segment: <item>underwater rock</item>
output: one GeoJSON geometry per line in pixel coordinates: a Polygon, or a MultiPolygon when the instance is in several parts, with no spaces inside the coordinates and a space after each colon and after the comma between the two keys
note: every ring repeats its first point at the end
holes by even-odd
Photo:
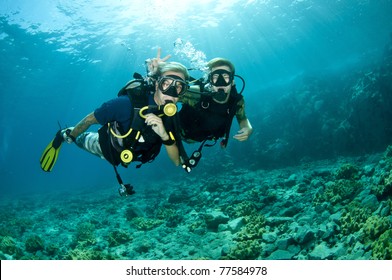
{"type": "Polygon", "coordinates": [[[277,239],[277,234],[274,232],[270,232],[268,233],[263,233],[262,236],[262,240],[267,243],[274,243],[277,239]]]}
{"type": "Polygon", "coordinates": [[[240,217],[233,220],[230,220],[228,223],[228,227],[232,233],[236,233],[236,232],[240,231],[240,230],[245,224],[246,223],[244,218],[242,217],[240,217]]]}
{"type": "Polygon", "coordinates": [[[379,215],[383,217],[385,217],[391,214],[392,201],[390,200],[386,201],[382,201],[379,206],[377,210],[376,210],[374,214],[379,215]]]}
{"type": "Polygon", "coordinates": [[[364,175],[369,177],[372,176],[375,171],[375,169],[373,165],[367,165],[363,167],[363,173],[364,175]]]}
{"type": "Polygon", "coordinates": [[[291,252],[284,250],[279,249],[275,251],[268,257],[265,259],[274,260],[291,260],[294,256],[295,255],[291,252]]]}
{"type": "Polygon", "coordinates": [[[189,201],[191,197],[191,194],[188,193],[184,190],[180,191],[175,191],[170,194],[168,200],[169,203],[177,204],[179,203],[183,203],[189,201]]]}
{"type": "Polygon", "coordinates": [[[298,231],[295,235],[294,238],[297,243],[301,244],[305,244],[310,242],[314,240],[315,238],[315,233],[313,229],[312,229],[308,226],[301,226],[303,227],[299,227],[298,231]]]}
{"type": "Polygon", "coordinates": [[[330,238],[336,234],[338,227],[339,226],[335,223],[333,222],[329,222],[325,224],[325,231],[322,235],[321,238],[324,240],[326,240],[330,238]]]}
{"type": "Polygon", "coordinates": [[[278,249],[285,250],[293,243],[294,239],[290,236],[286,237],[284,237],[279,239],[275,242],[278,249]]]}
{"type": "Polygon", "coordinates": [[[125,216],[126,220],[130,221],[134,218],[138,217],[142,217],[144,216],[144,212],[140,209],[132,205],[128,207],[125,212],[125,216]]]}
{"type": "Polygon", "coordinates": [[[224,224],[228,222],[229,221],[229,217],[222,212],[214,210],[207,212],[204,217],[208,229],[215,231],[217,231],[220,224],[224,224]]]}
{"type": "Polygon", "coordinates": [[[296,174],[292,174],[291,176],[284,181],[284,185],[288,187],[292,187],[292,186],[296,185],[297,181],[297,176],[296,174]]]}
{"type": "Polygon", "coordinates": [[[321,244],[316,245],[312,252],[309,253],[309,259],[316,260],[321,260],[330,259],[333,257],[333,253],[331,249],[328,247],[326,242],[319,243],[321,244]]]}
{"type": "Polygon", "coordinates": [[[364,245],[358,241],[359,242],[356,242],[350,254],[350,255],[347,256],[347,259],[352,259],[356,260],[361,259],[365,252],[364,247],[364,245]]]}
{"type": "Polygon", "coordinates": [[[376,196],[372,194],[367,196],[361,201],[361,204],[366,208],[368,208],[374,211],[376,210],[379,204],[379,203],[376,196]]]}
{"type": "Polygon", "coordinates": [[[288,207],[287,206],[283,208],[280,212],[280,215],[283,217],[294,217],[296,214],[301,213],[303,208],[302,208],[300,204],[296,204],[288,207]]]}
{"type": "Polygon", "coordinates": [[[295,219],[291,217],[277,216],[271,216],[266,218],[266,223],[271,226],[276,226],[287,223],[287,222],[291,222],[295,219]]]}

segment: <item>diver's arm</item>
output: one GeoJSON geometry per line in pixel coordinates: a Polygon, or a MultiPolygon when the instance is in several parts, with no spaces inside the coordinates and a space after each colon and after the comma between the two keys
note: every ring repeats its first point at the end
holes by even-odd
{"type": "MultiPolygon", "coordinates": [[[[179,150],[176,144],[172,144],[174,145],[164,145],[166,149],[168,155],[171,161],[177,166],[179,166],[180,162],[179,150]]],[[[170,138],[168,137],[166,140],[168,140],[170,138]]],[[[165,140],[161,139],[164,141],[166,141],[165,140]]]]}
{"type": "Polygon", "coordinates": [[[239,141],[244,141],[248,140],[249,136],[252,134],[253,130],[253,129],[248,119],[246,118],[239,121],[239,125],[240,129],[237,133],[237,134],[233,136],[233,138],[239,141]]]}
{"type": "Polygon", "coordinates": [[[233,138],[239,141],[244,141],[248,140],[249,136],[252,134],[253,130],[252,126],[250,122],[246,116],[245,109],[245,103],[243,99],[239,101],[238,106],[239,106],[236,113],[236,117],[239,125],[240,130],[238,131],[236,135],[233,136],[233,138]]]}
{"type": "Polygon", "coordinates": [[[87,130],[91,125],[97,124],[99,123],[95,117],[94,112],[92,112],[82,119],[74,128],[70,133],[70,135],[74,137],[75,139],[81,134],[87,130]]]}

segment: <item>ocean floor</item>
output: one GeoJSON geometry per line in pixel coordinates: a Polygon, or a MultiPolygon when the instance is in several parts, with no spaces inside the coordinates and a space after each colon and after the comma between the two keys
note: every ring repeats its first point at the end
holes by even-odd
{"type": "Polygon", "coordinates": [[[298,166],[269,170],[256,170],[234,169],[229,173],[223,173],[201,179],[187,177],[183,180],[167,181],[145,187],[145,191],[141,191],[130,197],[120,197],[113,188],[87,191],[83,193],[64,193],[25,197],[17,200],[0,199],[0,259],[145,259],[149,260],[190,259],[301,259],[331,260],[346,259],[392,259],[392,145],[384,153],[355,157],[304,163],[298,166]]]}

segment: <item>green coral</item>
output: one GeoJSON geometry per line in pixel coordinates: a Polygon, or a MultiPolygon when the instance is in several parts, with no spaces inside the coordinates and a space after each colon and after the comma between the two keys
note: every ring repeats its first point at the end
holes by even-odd
{"type": "Polygon", "coordinates": [[[184,219],[183,215],[182,215],[175,209],[171,207],[158,207],[155,212],[154,210],[155,217],[159,220],[165,220],[166,222],[165,226],[170,227],[177,227],[184,219]]]}
{"type": "Polygon", "coordinates": [[[329,202],[335,205],[343,202],[346,200],[352,199],[362,188],[362,184],[360,182],[351,180],[344,179],[340,179],[336,181],[331,181],[326,184],[323,192],[316,194],[314,201],[315,204],[320,204],[324,202],[329,202]]]}
{"type": "Polygon", "coordinates": [[[336,171],[335,176],[337,179],[341,179],[352,180],[358,179],[359,175],[359,171],[358,167],[352,164],[348,163],[343,165],[336,171]]]}
{"type": "Polygon", "coordinates": [[[389,196],[392,196],[392,172],[390,171],[381,176],[379,184],[372,187],[372,191],[376,196],[379,200],[389,196]]]}
{"type": "Polygon", "coordinates": [[[256,207],[254,203],[249,201],[243,201],[239,203],[234,205],[230,205],[226,208],[225,212],[232,218],[236,218],[246,216],[254,215],[257,211],[256,207]]]}
{"type": "Polygon", "coordinates": [[[392,145],[389,145],[384,153],[384,159],[386,160],[390,159],[388,160],[392,160],[392,145]]]}
{"type": "Polygon", "coordinates": [[[79,243],[88,244],[95,244],[96,242],[95,229],[95,225],[89,222],[82,222],[77,225],[76,233],[74,237],[74,242],[75,244],[79,243]]]}
{"type": "Polygon", "coordinates": [[[48,255],[49,256],[53,258],[57,258],[58,253],[60,252],[60,248],[59,244],[55,243],[50,243],[50,244],[46,246],[46,252],[48,255]]]}
{"type": "Polygon", "coordinates": [[[37,235],[33,235],[29,237],[28,237],[26,241],[25,242],[25,248],[27,252],[32,253],[37,253],[35,252],[40,251],[44,250],[44,243],[42,239],[42,238],[37,235]]]}
{"type": "Polygon", "coordinates": [[[123,230],[116,230],[112,232],[111,232],[108,237],[108,242],[110,247],[113,247],[130,242],[131,240],[132,242],[132,236],[127,232],[123,230]]]}
{"type": "Polygon", "coordinates": [[[373,243],[372,248],[372,255],[373,259],[384,260],[391,260],[392,258],[392,229],[390,229],[386,231],[373,243]]]}
{"type": "Polygon", "coordinates": [[[377,215],[378,216],[372,216],[368,218],[363,226],[363,231],[365,242],[376,240],[377,238],[391,227],[391,223],[388,217],[381,217],[377,215]]]}
{"type": "Polygon", "coordinates": [[[187,225],[189,231],[195,233],[202,235],[207,231],[207,227],[206,223],[204,219],[198,219],[187,225]]]}
{"type": "Polygon", "coordinates": [[[260,239],[265,231],[264,226],[266,221],[264,216],[260,214],[256,214],[248,216],[245,217],[245,221],[246,225],[238,232],[236,238],[235,236],[235,240],[242,241],[260,239]]]}
{"type": "Polygon", "coordinates": [[[158,219],[149,218],[141,217],[136,217],[132,219],[131,224],[136,228],[139,230],[150,230],[160,225],[165,221],[158,219]]]}
{"type": "Polygon", "coordinates": [[[351,202],[346,208],[340,218],[339,221],[341,225],[341,230],[344,235],[346,235],[359,231],[364,225],[367,220],[370,216],[371,215],[371,211],[369,208],[365,208],[361,206],[358,202],[351,202]]]}
{"type": "Polygon", "coordinates": [[[17,246],[16,242],[12,237],[8,236],[3,236],[5,237],[0,237],[1,238],[0,243],[0,251],[1,251],[6,254],[12,255],[15,254],[17,250],[17,246]]]}
{"type": "Polygon", "coordinates": [[[93,248],[88,248],[81,246],[77,246],[76,248],[69,251],[68,251],[64,257],[65,260],[103,260],[114,259],[111,256],[93,248]]]}
{"type": "Polygon", "coordinates": [[[167,220],[177,215],[177,211],[174,209],[170,207],[160,207],[156,209],[155,213],[155,217],[160,220],[167,220]]]}
{"type": "Polygon", "coordinates": [[[222,257],[222,259],[229,260],[250,260],[257,259],[261,252],[262,247],[261,244],[260,240],[244,240],[246,241],[241,241],[236,243],[234,247],[230,249],[229,253],[225,256],[222,257]]]}

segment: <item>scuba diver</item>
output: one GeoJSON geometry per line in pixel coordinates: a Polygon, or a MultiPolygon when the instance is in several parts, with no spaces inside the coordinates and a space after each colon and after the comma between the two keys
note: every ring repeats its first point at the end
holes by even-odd
{"type": "Polygon", "coordinates": [[[235,67],[229,60],[222,58],[215,58],[206,63],[209,70],[207,84],[201,80],[197,80],[190,83],[194,83],[185,94],[180,97],[179,102],[182,102],[182,107],[179,113],[182,140],[188,143],[201,142],[200,147],[189,158],[183,151],[182,162],[182,166],[188,173],[196,166],[200,159],[203,146],[213,146],[219,138],[223,138],[220,143],[222,148],[226,147],[228,143],[232,121],[235,115],[238,122],[240,130],[232,137],[239,141],[246,141],[253,132],[252,126],[245,113],[245,103],[242,94],[245,87],[245,82],[242,77],[235,75],[235,67]],[[238,77],[242,80],[243,86],[238,94],[235,83],[234,77],[238,77]],[[215,142],[212,144],[206,144],[210,140],[215,142]]]}
{"type": "Polygon", "coordinates": [[[141,162],[137,167],[144,163],[153,161],[160,151],[162,144],[165,146],[168,156],[177,167],[180,163],[179,151],[176,142],[180,138],[174,116],[178,115],[176,104],[180,96],[184,94],[188,87],[187,81],[189,77],[188,71],[182,64],[175,62],[165,62],[170,56],[160,59],[160,50],[159,48],[157,58],[150,60],[148,66],[150,70],[148,77],[144,79],[140,74],[133,75],[136,79],[129,82],[120,90],[117,97],[104,103],[98,108],[84,118],[74,127],[59,130],[54,138],[45,149],[40,160],[41,168],[45,171],[50,172],[56,162],[60,148],[63,142],[74,143],[79,147],[106,160],[113,165],[117,179],[120,185],[119,192],[121,196],[133,195],[134,191],[130,184],[124,184],[117,170],[118,164],[126,167],[132,162],[137,161],[141,162]],[[86,132],[93,124],[100,124],[101,128],[96,132],[86,132]]]}

